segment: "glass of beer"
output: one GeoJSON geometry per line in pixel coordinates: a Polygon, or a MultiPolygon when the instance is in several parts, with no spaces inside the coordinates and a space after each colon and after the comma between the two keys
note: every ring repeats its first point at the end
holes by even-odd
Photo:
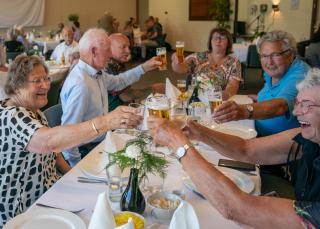
{"type": "Polygon", "coordinates": [[[212,114],[216,108],[220,105],[222,104],[222,90],[221,86],[216,85],[212,85],[214,86],[210,87],[206,90],[206,94],[208,99],[211,111],[212,114]]]}
{"type": "Polygon", "coordinates": [[[162,63],[159,67],[159,70],[167,70],[167,64],[166,49],[165,47],[159,47],[161,48],[157,48],[156,51],[157,57],[156,59],[162,63]]]}
{"type": "Polygon", "coordinates": [[[170,118],[171,121],[174,122],[175,125],[182,129],[184,128],[187,122],[187,117],[186,109],[177,107],[171,109],[170,118]]]}
{"type": "Polygon", "coordinates": [[[158,94],[150,97],[146,99],[146,104],[148,111],[149,115],[155,116],[159,118],[164,118],[169,119],[170,117],[170,102],[168,98],[164,95],[162,94],[158,94]]]}
{"type": "Polygon", "coordinates": [[[176,52],[178,60],[179,63],[183,63],[184,61],[184,48],[185,44],[184,41],[176,41],[176,52]]]}

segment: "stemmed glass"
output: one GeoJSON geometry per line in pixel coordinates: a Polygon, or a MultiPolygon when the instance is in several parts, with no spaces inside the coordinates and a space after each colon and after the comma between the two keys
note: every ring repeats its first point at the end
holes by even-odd
{"type": "Polygon", "coordinates": [[[211,114],[213,114],[217,107],[221,105],[223,101],[222,98],[222,90],[221,86],[217,85],[212,85],[212,87],[208,87],[205,92],[208,99],[211,112],[211,114]]]}

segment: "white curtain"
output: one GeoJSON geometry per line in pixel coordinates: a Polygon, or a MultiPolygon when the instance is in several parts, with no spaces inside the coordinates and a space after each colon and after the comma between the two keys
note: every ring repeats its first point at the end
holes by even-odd
{"type": "Polygon", "coordinates": [[[45,0],[0,0],[0,28],[7,28],[12,26],[16,24],[26,26],[39,26],[43,25],[44,18],[45,0]]]}

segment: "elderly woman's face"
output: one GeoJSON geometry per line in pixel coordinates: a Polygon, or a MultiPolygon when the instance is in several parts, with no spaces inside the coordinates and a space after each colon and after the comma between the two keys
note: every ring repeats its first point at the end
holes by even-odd
{"type": "Polygon", "coordinates": [[[306,89],[299,92],[296,99],[295,108],[293,112],[297,117],[298,121],[299,121],[301,126],[302,132],[301,132],[303,137],[317,143],[320,143],[320,97],[318,93],[320,89],[319,85],[310,89],[306,89]]]}
{"type": "Polygon", "coordinates": [[[44,67],[41,65],[37,65],[27,77],[27,81],[24,87],[18,89],[17,94],[18,95],[20,100],[24,105],[26,107],[32,110],[36,110],[41,108],[45,106],[48,102],[47,97],[48,92],[50,88],[50,81],[48,77],[44,67]]]}
{"type": "Polygon", "coordinates": [[[228,44],[228,39],[226,35],[223,35],[219,33],[215,32],[212,36],[211,40],[212,52],[221,52],[226,53],[226,51],[228,44]]]}
{"type": "Polygon", "coordinates": [[[266,41],[262,43],[260,50],[260,54],[261,64],[264,71],[270,76],[279,79],[283,76],[289,67],[293,59],[293,54],[291,50],[283,50],[282,46],[282,42],[279,41],[275,42],[270,42],[266,41]]]}

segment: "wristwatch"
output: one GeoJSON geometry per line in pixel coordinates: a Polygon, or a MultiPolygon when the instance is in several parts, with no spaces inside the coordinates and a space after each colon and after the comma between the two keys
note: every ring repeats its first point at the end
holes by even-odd
{"type": "Polygon", "coordinates": [[[180,147],[177,149],[175,154],[172,155],[180,162],[182,157],[184,157],[189,149],[194,146],[190,144],[185,144],[185,145],[180,147]]]}
{"type": "Polygon", "coordinates": [[[251,119],[253,115],[254,107],[250,104],[246,104],[248,105],[245,105],[248,112],[249,112],[249,116],[248,119],[251,119]]]}

